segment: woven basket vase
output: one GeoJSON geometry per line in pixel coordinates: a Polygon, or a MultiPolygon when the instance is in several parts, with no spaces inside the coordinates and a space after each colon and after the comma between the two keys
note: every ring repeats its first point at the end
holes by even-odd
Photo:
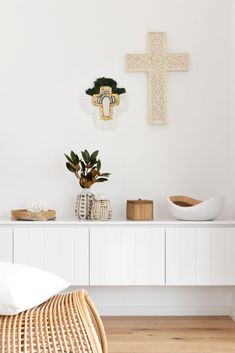
{"type": "Polygon", "coordinates": [[[94,220],[100,220],[102,221],[109,220],[112,218],[112,214],[111,205],[109,200],[100,200],[94,199],[92,204],[91,215],[91,219],[94,220]]]}
{"type": "Polygon", "coordinates": [[[0,352],[3,353],[103,353],[107,353],[107,343],[103,325],[99,316],[91,300],[86,292],[82,290],[71,293],[59,295],[52,298],[38,307],[13,316],[0,316],[0,352]]]}

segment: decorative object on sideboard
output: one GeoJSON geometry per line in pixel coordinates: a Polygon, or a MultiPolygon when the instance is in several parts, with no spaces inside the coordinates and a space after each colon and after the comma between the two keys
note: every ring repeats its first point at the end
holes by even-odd
{"type": "Polygon", "coordinates": [[[127,220],[140,221],[152,221],[153,219],[153,201],[151,200],[145,200],[139,199],[137,200],[127,200],[126,212],[126,216],[127,220]]]}
{"type": "Polygon", "coordinates": [[[95,195],[91,192],[90,188],[84,188],[77,196],[75,206],[75,214],[77,218],[82,219],[91,219],[91,216],[92,204],[95,197],[95,195]]]}
{"type": "Polygon", "coordinates": [[[102,121],[101,127],[105,127],[104,123],[105,124],[112,122],[114,114],[114,108],[120,105],[120,95],[126,93],[125,88],[117,88],[117,82],[111,78],[102,77],[97,79],[94,83],[94,87],[86,90],[86,94],[92,97],[92,103],[98,110],[98,119],[102,121]]]}
{"type": "Polygon", "coordinates": [[[93,201],[92,206],[91,215],[91,219],[94,220],[99,220],[104,221],[111,220],[112,216],[112,212],[110,200],[101,195],[97,195],[93,201]]]}
{"type": "Polygon", "coordinates": [[[195,199],[185,196],[180,195],[178,196],[170,196],[168,199],[168,204],[169,210],[172,216],[177,219],[185,221],[207,221],[215,219],[219,215],[222,210],[224,203],[223,197],[214,197],[204,201],[199,200],[195,199]]]}
{"type": "Polygon", "coordinates": [[[74,174],[79,181],[82,191],[77,196],[75,208],[75,212],[76,216],[80,219],[91,219],[91,214],[92,204],[95,196],[91,193],[90,189],[93,184],[107,181],[111,173],[101,173],[101,161],[97,158],[99,151],[97,150],[90,154],[87,150],[83,150],[85,151],[81,151],[81,158],[73,151],[71,151],[70,156],[65,154],[66,160],[67,158],[66,166],[69,171],[74,174]]]}
{"type": "Polygon", "coordinates": [[[54,220],[56,217],[56,212],[57,211],[48,209],[49,210],[42,210],[34,212],[30,211],[26,209],[20,209],[16,210],[11,210],[11,218],[12,220],[27,221],[45,221],[54,220]]]}
{"type": "Polygon", "coordinates": [[[48,211],[48,209],[45,204],[44,202],[40,201],[38,202],[34,201],[28,206],[27,210],[33,213],[35,213],[43,211],[48,211]]]}
{"type": "Polygon", "coordinates": [[[166,77],[168,71],[188,71],[188,54],[183,53],[177,54],[171,54],[167,52],[166,43],[166,33],[162,32],[153,32],[148,34],[148,54],[131,54],[127,55],[127,71],[132,72],[137,72],[144,71],[148,72],[149,100],[149,105],[148,120],[150,125],[159,124],[166,124],[167,121],[166,116],[166,77]]]}

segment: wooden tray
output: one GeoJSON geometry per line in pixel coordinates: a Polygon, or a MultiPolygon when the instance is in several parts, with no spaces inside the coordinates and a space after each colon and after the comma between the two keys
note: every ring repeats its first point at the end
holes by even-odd
{"type": "Polygon", "coordinates": [[[54,210],[43,211],[37,212],[33,212],[29,211],[26,209],[20,209],[18,210],[11,210],[11,218],[12,220],[27,221],[45,221],[52,220],[56,218],[56,211],[54,210]]]}

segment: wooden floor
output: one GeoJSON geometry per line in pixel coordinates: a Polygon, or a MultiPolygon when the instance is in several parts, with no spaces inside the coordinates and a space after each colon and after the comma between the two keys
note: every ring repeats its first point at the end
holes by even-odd
{"type": "Polygon", "coordinates": [[[150,317],[102,317],[108,338],[109,349],[109,353],[235,353],[235,324],[230,317],[150,317]]]}

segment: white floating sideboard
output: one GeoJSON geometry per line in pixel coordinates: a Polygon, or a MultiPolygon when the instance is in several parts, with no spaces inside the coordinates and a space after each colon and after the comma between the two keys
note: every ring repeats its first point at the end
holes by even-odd
{"type": "Polygon", "coordinates": [[[113,221],[107,222],[75,221],[21,222],[1,221],[0,226],[0,260],[29,265],[45,269],[61,276],[74,285],[93,285],[104,286],[109,285],[128,286],[138,285],[153,286],[218,285],[235,286],[235,221],[199,222],[156,221],[150,222],[113,221]]]}
{"type": "Polygon", "coordinates": [[[73,285],[86,288],[92,296],[102,315],[224,315],[230,314],[235,320],[235,221],[190,222],[170,221],[137,222],[127,221],[111,221],[107,222],[68,220],[69,221],[58,220],[49,222],[28,222],[0,221],[0,260],[29,265],[44,269],[63,277],[73,285]]]}

